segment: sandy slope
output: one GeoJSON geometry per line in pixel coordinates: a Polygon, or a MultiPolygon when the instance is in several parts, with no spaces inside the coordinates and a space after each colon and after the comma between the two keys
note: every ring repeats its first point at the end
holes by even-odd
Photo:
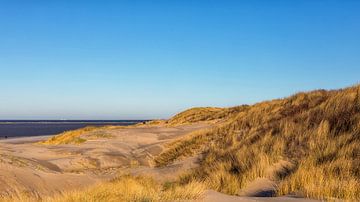
{"type": "Polygon", "coordinates": [[[194,124],[194,125],[171,127],[142,127],[123,129],[106,129],[105,133],[112,136],[111,138],[100,138],[91,140],[79,145],[64,145],[48,146],[40,145],[33,143],[49,137],[39,137],[23,138],[4,140],[0,141],[0,195],[12,194],[10,192],[24,192],[36,195],[48,195],[63,191],[81,187],[112,178],[120,172],[130,172],[136,174],[146,174],[153,175],[157,178],[166,176],[166,173],[170,173],[194,166],[190,161],[177,165],[173,165],[165,170],[158,170],[151,167],[151,160],[153,156],[159,154],[163,149],[163,144],[197,129],[203,128],[209,126],[202,124],[194,124]],[[135,169],[128,169],[131,167],[135,169]]]}

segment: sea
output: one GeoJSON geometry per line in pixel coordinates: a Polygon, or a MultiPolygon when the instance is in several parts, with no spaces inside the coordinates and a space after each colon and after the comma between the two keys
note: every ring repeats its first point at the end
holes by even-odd
{"type": "Polygon", "coordinates": [[[23,137],[37,136],[52,135],[61,133],[65,131],[77,129],[82,128],[86,126],[97,126],[112,125],[123,126],[135,124],[146,121],[148,120],[0,120],[0,139],[23,137]]]}

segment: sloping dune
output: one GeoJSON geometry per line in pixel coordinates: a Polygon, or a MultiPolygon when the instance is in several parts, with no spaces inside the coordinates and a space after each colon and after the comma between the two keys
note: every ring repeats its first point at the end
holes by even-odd
{"type": "Polygon", "coordinates": [[[78,137],[88,140],[80,144],[40,144],[37,142],[52,138],[50,137],[41,137],[12,139],[0,141],[0,195],[4,196],[9,195],[25,193],[34,196],[39,196],[50,195],[72,189],[79,188],[116,177],[120,170],[132,168],[140,169],[143,167],[151,167],[153,157],[157,155],[163,151],[164,144],[176,138],[178,138],[192,131],[209,126],[205,124],[196,124],[194,125],[171,127],[160,127],[156,126],[150,127],[145,126],[119,127],[103,127],[92,130],[87,130],[78,137]],[[108,136],[100,136],[101,133],[106,133],[108,136]]]}

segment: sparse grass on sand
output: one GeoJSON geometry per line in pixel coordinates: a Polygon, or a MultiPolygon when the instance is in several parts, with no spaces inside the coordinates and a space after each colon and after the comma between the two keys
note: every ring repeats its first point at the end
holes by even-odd
{"type": "Polygon", "coordinates": [[[25,195],[14,198],[0,199],[0,202],[7,201],[18,202],[22,201],[60,202],[101,202],[105,201],[110,202],[134,202],[138,201],[140,202],[149,201],[147,202],[156,201],[168,201],[185,200],[196,199],[202,196],[205,189],[203,184],[195,182],[189,183],[183,186],[172,186],[167,183],[163,185],[158,183],[151,178],[148,177],[124,175],[109,182],[104,183],[88,188],[89,189],[64,193],[58,196],[52,198],[36,199],[26,197],[25,195]]]}
{"type": "Polygon", "coordinates": [[[52,137],[47,140],[40,142],[39,143],[39,144],[48,145],[70,144],[80,144],[86,141],[87,140],[81,137],[79,137],[85,133],[87,133],[93,131],[97,129],[98,128],[93,126],[89,126],[87,127],[82,128],[75,130],[67,131],[60,134],[52,137]]]}
{"type": "Polygon", "coordinates": [[[176,115],[167,121],[166,120],[166,124],[171,126],[185,124],[195,123],[207,121],[218,121],[231,118],[233,114],[234,115],[235,115],[245,107],[245,104],[244,106],[240,106],[228,108],[205,107],[201,107],[193,108],[187,110],[176,115]]]}
{"type": "Polygon", "coordinates": [[[98,127],[94,126],[86,126],[86,127],[74,130],[67,131],[62,133],[58,135],[56,135],[44,141],[39,142],[39,144],[46,145],[50,145],[71,144],[80,144],[85,142],[89,139],[108,138],[112,138],[113,136],[105,131],[108,130],[123,128],[128,127],[126,126],[102,126],[98,127]]]}
{"type": "Polygon", "coordinates": [[[201,165],[193,171],[181,177],[180,182],[184,184],[195,181],[204,181],[208,187],[221,192],[231,194],[239,194],[239,191],[257,178],[268,178],[278,183],[277,195],[297,193],[307,197],[322,199],[337,198],[351,200],[360,200],[360,85],[349,88],[331,91],[319,90],[306,93],[299,93],[288,98],[259,103],[252,106],[244,106],[224,124],[212,129],[197,132],[170,145],[168,149],[155,159],[157,166],[163,166],[181,158],[199,153],[203,154],[201,165]],[[275,172],[269,172],[271,168],[279,164],[279,162],[287,162],[287,165],[275,172]]]}

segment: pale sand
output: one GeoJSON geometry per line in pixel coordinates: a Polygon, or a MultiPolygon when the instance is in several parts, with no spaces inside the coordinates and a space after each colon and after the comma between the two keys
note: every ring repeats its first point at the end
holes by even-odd
{"type": "Polygon", "coordinates": [[[211,190],[207,190],[204,195],[204,198],[197,201],[212,202],[288,202],[286,201],[295,202],[315,202],[319,200],[317,200],[302,198],[298,198],[293,196],[273,197],[245,197],[247,196],[241,197],[228,195],[217,192],[211,190]]]}
{"type": "Polygon", "coordinates": [[[157,169],[152,166],[152,158],[163,151],[164,144],[197,129],[205,128],[210,126],[203,124],[194,124],[194,125],[171,127],[141,127],[122,129],[107,129],[101,132],[113,136],[110,138],[102,138],[89,140],[82,144],[78,145],[61,145],[47,146],[34,144],[36,142],[49,138],[49,136],[9,139],[0,141],[0,195],[6,195],[15,192],[26,192],[35,195],[49,195],[86,186],[110,179],[121,173],[127,172],[137,174],[144,174],[151,175],[158,179],[173,178],[172,172],[177,172],[196,166],[188,160],[182,163],[172,165],[167,168],[157,169]]]}

